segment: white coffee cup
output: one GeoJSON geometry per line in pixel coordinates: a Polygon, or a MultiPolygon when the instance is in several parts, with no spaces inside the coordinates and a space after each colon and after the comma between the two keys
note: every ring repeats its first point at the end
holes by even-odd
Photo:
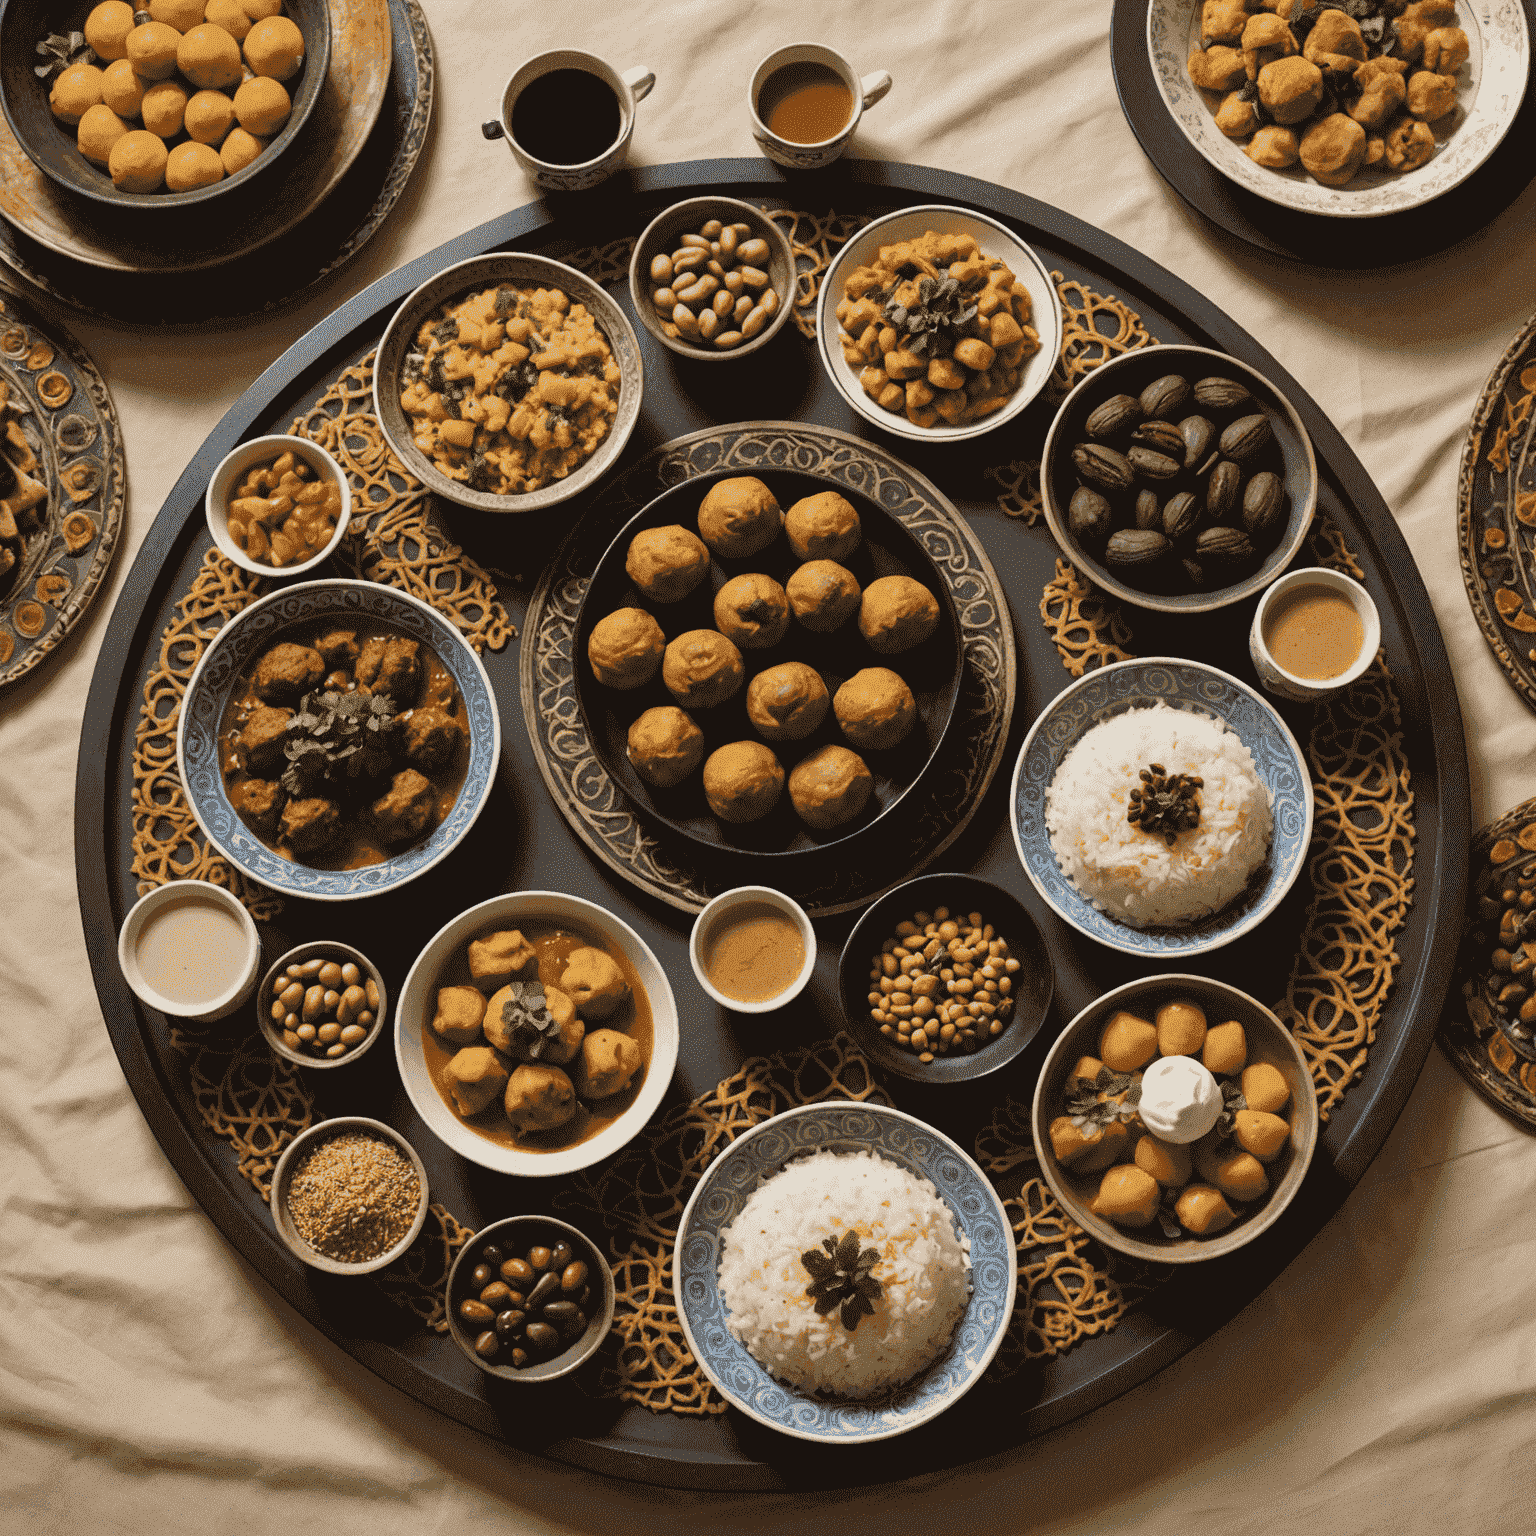
{"type": "Polygon", "coordinates": [[[822,169],[842,155],[859,124],[863,111],[877,104],[891,89],[892,76],[883,69],[860,78],[847,59],[833,49],[814,43],[799,43],[777,49],[761,61],[751,77],[748,102],[754,138],[766,156],[783,167],[794,169],[822,169]],[[852,98],[852,109],[846,122],[836,135],[812,144],[795,143],[772,132],[760,116],[758,106],[763,85],[780,67],[809,62],[826,66],[841,78],[852,98]]]}
{"type": "Polygon", "coordinates": [[[1308,567],[1290,571],[1269,587],[1258,605],[1250,629],[1249,652],[1262,687],[1275,696],[1298,702],[1318,702],[1337,694],[1358,680],[1373,662],[1381,644],[1380,618],[1375,604],[1364,588],[1349,576],[1327,567],[1308,567]],[[1288,595],[1307,587],[1321,588],[1341,596],[1350,604],[1361,624],[1362,640],[1352,664],[1338,675],[1324,679],[1304,678],[1282,668],[1269,648],[1265,627],[1274,604],[1288,595]]]}
{"type": "Polygon", "coordinates": [[[653,71],[641,66],[620,73],[598,56],[581,50],[563,49],[537,54],[521,64],[509,79],[502,93],[499,119],[482,123],[482,134],[488,139],[504,138],[517,162],[539,187],[556,191],[577,191],[596,186],[624,164],[633,130],[635,107],[651,90],[656,80],[653,71]],[[576,164],[557,164],[534,157],[513,137],[512,113],[519,96],[534,80],[559,69],[581,69],[599,78],[613,90],[620,110],[620,130],[615,140],[598,157],[576,164]]]}

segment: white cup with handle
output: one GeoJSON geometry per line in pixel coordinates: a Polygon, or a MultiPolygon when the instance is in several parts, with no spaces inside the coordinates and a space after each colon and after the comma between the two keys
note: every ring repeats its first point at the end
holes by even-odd
{"type": "Polygon", "coordinates": [[[891,89],[892,76],[882,69],[861,78],[843,54],[817,43],[799,43],[776,49],[761,61],[751,77],[748,102],[754,137],[766,157],[789,169],[821,169],[843,155],[865,110],[879,102],[891,89]],[[816,111],[807,110],[801,121],[821,136],[809,140],[788,136],[793,131],[780,115],[795,105],[785,99],[810,90],[820,92],[816,111]],[[839,121],[839,81],[848,98],[839,121]]]}
{"type": "MultiPolygon", "coordinates": [[[[481,124],[485,139],[504,138],[518,164],[542,188],[555,191],[578,191],[596,186],[624,164],[632,134],[636,107],[656,83],[654,73],[643,65],[621,72],[596,55],[577,49],[560,49],[537,54],[520,65],[512,74],[502,92],[499,118],[481,124]],[[587,145],[572,150],[584,157],[573,162],[551,157],[551,151],[541,143],[534,146],[544,152],[540,156],[519,140],[513,128],[517,105],[526,90],[557,72],[579,71],[594,77],[601,86],[590,86],[571,75],[562,76],[562,85],[575,84],[596,97],[599,110],[603,104],[602,85],[612,91],[619,121],[614,137],[604,146],[587,145]]],[[[553,125],[564,121],[573,104],[568,89],[558,114],[552,113],[549,120],[553,125]]]]}

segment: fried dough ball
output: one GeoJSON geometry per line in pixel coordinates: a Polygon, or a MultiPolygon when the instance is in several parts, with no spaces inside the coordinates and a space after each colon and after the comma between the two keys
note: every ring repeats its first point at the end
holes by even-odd
{"type": "Polygon", "coordinates": [[[127,39],[135,26],[133,7],[124,0],[102,0],[89,14],[82,29],[87,42],[99,58],[111,62],[125,59],[127,55],[127,39]]]}
{"type": "Polygon", "coordinates": [[[203,23],[193,27],[181,38],[177,51],[177,68],[186,79],[200,89],[224,91],[231,90],[241,82],[243,70],[240,46],[231,35],[216,25],[203,23]]]}
{"type": "Polygon", "coordinates": [[[1175,1213],[1182,1227],[1198,1236],[1212,1235],[1231,1225],[1237,1218],[1220,1191],[1207,1185],[1188,1185],[1180,1194],[1175,1203],[1175,1213]]]}
{"type": "Polygon", "coordinates": [[[1435,122],[1455,109],[1456,103],[1455,89],[1456,83],[1453,76],[1420,71],[1410,77],[1406,90],[1406,103],[1409,114],[1426,123],[1435,122]]]}
{"type": "Polygon", "coordinates": [[[832,560],[814,560],[799,566],[787,581],[786,592],[794,615],[800,624],[813,632],[828,633],[842,626],[858,608],[862,592],[855,577],[843,566],[832,560]]]}
{"type": "Polygon", "coordinates": [[[1187,67],[1191,79],[1196,86],[1202,89],[1225,92],[1238,88],[1246,78],[1246,68],[1243,53],[1236,47],[1218,45],[1205,50],[1196,49],[1190,54],[1187,67]]]}
{"type": "Polygon", "coordinates": [[[1244,1109],[1237,1112],[1234,1118],[1233,1137],[1239,1146],[1262,1162],[1269,1162],[1279,1155],[1290,1138],[1290,1127],[1285,1120],[1271,1113],[1244,1109]]]}
{"type": "Polygon", "coordinates": [[[103,73],[102,86],[102,101],[123,119],[140,119],[147,84],[138,77],[127,59],[119,59],[109,64],[103,73]]]}
{"type": "Polygon", "coordinates": [[[830,702],[826,685],[816,670],[803,662],[787,662],[764,670],[752,679],[748,687],[746,705],[749,718],[756,729],[769,740],[799,740],[813,732],[824,718],[830,702]]]}
{"type": "Polygon", "coordinates": [[[1422,49],[1422,63],[1426,71],[1453,76],[1468,62],[1470,50],[1469,40],[1465,31],[1458,26],[1437,27],[1424,38],[1422,49]]]}
{"type": "Polygon", "coordinates": [[[1280,1070],[1269,1063],[1259,1062],[1245,1067],[1240,1080],[1241,1089],[1249,1109],[1278,1115],[1290,1100],[1290,1087],[1280,1070]]]}
{"type": "Polygon", "coordinates": [[[128,125],[104,104],[96,104],[88,108],[80,117],[77,129],[77,145],[83,155],[97,165],[108,166],[112,149],[118,140],[129,132],[128,125]]]}
{"type": "Polygon", "coordinates": [[[1234,1076],[1242,1071],[1247,1061],[1246,1035],[1243,1026],[1238,1021],[1228,1021],[1208,1028],[1201,1054],[1202,1063],[1214,1076],[1234,1076]]]}
{"type": "Polygon", "coordinates": [[[1406,89],[1402,74],[1388,71],[1379,71],[1371,74],[1365,82],[1360,97],[1348,108],[1348,115],[1369,132],[1383,127],[1403,105],[1406,97],[1406,89]]]}
{"type": "Polygon", "coordinates": [[[863,759],[847,748],[837,745],[827,745],[808,755],[790,772],[788,783],[791,799],[798,814],[807,824],[818,829],[829,829],[854,819],[865,809],[873,790],[873,778],[863,759]]]}
{"type": "Polygon", "coordinates": [[[592,1018],[607,1018],[629,997],[629,986],[617,961],[603,950],[587,946],[571,951],[558,986],[582,1013],[592,1018]]]}
{"type": "Polygon", "coordinates": [[[206,144],[189,141],[175,146],[169,153],[165,176],[166,186],[173,191],[193,190],[216,183],[224,178],[225,172],[217,150],[206,144]]]}
{"type": "Polygon", "coordinates": [[[104,72],[96,66],[82,63],[68,67],[56,77],[50,90],[49,103],[52,114],[61,122],[71,127],[76,127],[86,112],[104,101],[104,72]]]}
{"type": "Polygon", "coordinates": [[[1321,102],[1323,93],[1323,79],[1321,68],[1304,57],[1292,56],[1267,65],[1260,70],[1257,81],[1261,103],[1281,126],[1302,122],[1315,111],[1321,102]]]}
{"type": "Polygon", "coordinates": [[[1158,1009],[1155,1018],[1159,1051],[1162,1056],[1184,1055],[1193,1056],[1200,1053],[1204,1045],[1207,1032],[1206,1019],[1203,1010],[1191,1002],[1180,1000],[1165,1004],[1158,1009]]]}
{"type": "Polygon", "coordinates": [[[1385,164],[1394,172],[1407,172],[1425,165],[1435,152],[1436,144],[1433,132],[1426,123],[1410,117],[1402,117],[1385,134],[1385,164]]]}
{"type": "Polygon", "coordinates": [[[204,5],[201,0],[149,0],[142,8],[146,10],[153,21],[164,23],[184,34],[204,22],[204,5]]]}
{"type": "Polygon", "coordinates": [[[519,1065],[508,1079],[504,1099],[504,1108],[513,1130],[519,1134],[556,1128],[570,1119],[575,1112],[576,1100],[572,1081],[560,1067],[538,1063],[519,1065]]]}
{"type": "Polygon", "coordinates": [[[594,676],[603,685],[620,689],[633,689],[648,683],[658,670],[666,647],[664,632],[654,617],[643,609],[625,607],[608,614],[594,625],[588,640],[588,657],[594,676]]]}
{"type": "Polygon", "coordinates": [[[876,579],[863,591],[859,617],[859,631],[873,650],[883,654],[892,654],[908,650],[929,638],[937,627],[940,615],[939,604],[933,593],[913,578],[901,574],[876,579]]]}
{"type": "Polygon", "coordinates": [[[189,100],[189,95],[178,81],[164,80],[151,84],[144,90],[141,100],[141,115],[145,128],[164,139],[174,138],[182,132],[185,110],[189,100]]]}
{"type": "Polygon", "coordinates": [[[204,13],[204,20],[220,27],[231,35],[237,43],[243,42],[254,22],[237,0],[208,0],[204,13]]]}
{"type": "Polygon", "coordinates": [[[470,942],[467,949],[467,961],[471,976],[477,982],[493,983],[497,987],[513,979],[532,980],[537,974],[538,954],[518,930],[502,930],[470,942]]]}
{"type": "Polygon", "coordinates": [[[1104,1176],[1098,1193],[1089,1207],[1093,1213],[1104,1217],[1118,1226],[1134,1228],[1144,1227],[1154,1220],[1161,1197],[1160,1185],[1151,1174],[1131,1163],[1110,1169],[1104,1176]]]}
{"type": "Polygon", "coordinates": [[[898,745],[912,730],[917,718],[916,703],[910,687],[897,673],[887,668],[864,668],[843,682],[833,697],[833,709],[842,732],[854,746],[868,750],[885,750],[898,745]]]}
{"type": "Polygon", "coordinates": [[[685,632],[666,646],[662,666],[662,681],[679,705],[688,709],[705,709],[717,706],[732,697],[740,688],[744,679],[744,663],[740,652],[732,641],[717,631],[698,629],[685,632]]]}
{"type": "Polygon", "coordinates": [[[625,572],[644,595],[657,603],[679,602],[704,580],[709,570],[709,551],[700,538],[679,524],[641,531],[632,539],[626,555],[625,572]]]}
{"type": "Polygon", "coordinates": [[[699,533],[714,554],[724,559],[743,558],[757,553],[772,543],[783,523],[783,517],[775,497],[764,483],[753,477],[735,477],[716,482],[705,495],[698,514],[699,533]]]}
{"type": "MultiPolygon", "coordinates": [[[[1070,1164],[1075,1172],[1084,1173],[1101,1172],[1118,1161],[1130,1152],[1130,1135],[1124,1123],[1116,1119],[1090,1138],[1086,1133],[1094,1127],[1086,1127],[1079,1134],[1082,1143],[1070,1164]]],[[[1070,1145],[1070,1139],[1063,1133],[1063,1143],[1070,1145]]],[[[1053,1135],[1053,1148],[1057,1138],[1053,1135]]]]}
{"type": "Polygon", "coordinates": [[[1342,113],[1333,113],[1312,125],[1302,137],[1300,145],[1300,160],[1317,181],[1327,186],[1342,186],[1354,177],[1364,161],[1366,135],[1361,125],[1342,113]]]}
{"type": "Polygon", "coordinates": [[[1359,22],[1340,9],[1320,12],[1316,23],[1308,34],[1303,53],[1306,59],[1323,68],[1332,68],[1352,72],[1366,59],[1366,46],[1359,22]]]}
{"type": "Polygon", "coordinates": [[[581,1056],[576,1068],[576,1082],[580,1095],[585,1099],[600,1099],[609,1097],[628,1087],[634,1074],[642,1066],[643,1054],[638,1042],[622,1032],[604,1028],[588,1033],[582,1043],[581,1056]]]}
{"type": "Polygon", "coordinates": [[[1158,1054],[1158,1032],[1154,1024],[1124,1010],[1119,1010],[1109,1020],[1101,1033],[1099,1044],[1099,1057],[1113,1072],[1130,1073],[1145,1067],[1158,1054]]]}
{"type": "Polygon", "coordinates": [[[161,22],[151,21],[136,26],[129,34],[126,41],[126,55],[141,78],[148,80],[163,80],[169,78],[177,68],[177,52],[182,36],[173,28],[161,22]]]}
{"type": "Polygon", "coordinates": [[[458,985],[438,989],[436,1009],[430,1025],[434,1035],[450,1044],[467,1047],[480,1037],[486,1010],[486,999],[479,989],[472,986],[458,985]]]}
{"type": "Polygon", "coordinates": [[[244,130],[255,136],[270,137],[281,130],[291,114],[292,103],[288,91],[279,81],[265,77],[255,77],[241,83],[235,93],[233,104],[234,113],[244,130]]]}
{"type": "Polygon", "coordinates": [[[163,185],[169,155],[163,140],[145,129],[136,129],[126,133],[113,144],[108,161],[108,169],[115,187],[123,191],[137,193],[152,193],[163,185]]]}
{"type": "Polygon", "coordinates": [[[299,28],[291,19],[283,16],[270,16],[255,23],[244,39],[245,58],[255,74],[285,81],[297,74],[304,61],[304,40],[299,28]]]}
{"type": "Polygon", "coordinates": [[[227,174],[232,176],[255,161],[267,145],[267,141],[250,133],[238,125],[230,131],[219,150],[221,161],[227,174]]]}
{"type": "Polygon", "coordinates": [[[1254,102],[1247,100],[1238,92],[1234,91],[1226,96],[1214,117],[1216,128],[1227,137],[1237,139],[1244,138],[1258,128],[1259,120],[1254,102]]]}
{"type": "Polygon", "coordinates": [[[237,0],[252,23],[282,14],[283,10],[282,0],[237,0]]]}
{"type": "Polygon", "coordinates": [[[467,1118],[483,1111],[501,1094],[509,1075],[493,1050],[485,1046],[471,1046],[458,1051],[443,1069],[442,1080],[459,1114],[467,1118]]]}
{"type": "Polygon", "coordinates": [[[660,788],[674,787],[692,774],[703,760],[705,737],[689,715],[675,706],[658,706],[647,710],[630,726],[627,735],[627,757],[638,773],[649,783],[660,788]]]}
{"type": "Polygon", "coordinates": [[[717,592],[714,603],[714,616],[718,630],[742,649],[761,649],[775,646],[785,637],[790,621],[790,604],[785,590],[778,582],[762,573],[739,575],[729,581],[717,592]]]}
{"type": "Polygon", "coordinates": [[[190,98],[184,116],[184,128],[194,142],[217,147],[227,135],[234,123],[235,109],[230,97],[218,90],[206,89],[199,91],[190,98]]]}
{"type": "Polygon", "coordinates": [[[707,801],[715,815],[726,822],[747,823],[760,819],[773,809],[781,795],[785,780],[784,770],[772,750],[756,741],[738,741],[717,749],[704,763],[703,780],[707,801]]]}
{"type": "Polygon", "coordinates": [[[1151,1175],[1162,1186],[1171,1188],[1180,1187],[1188,1182],[1192,1173],[1192,1153],[1189,1146],[1165,1142],[1149,1134],[1144,1134],[1137,1140],[1133,1156],[1136,1166],[1151,1175]]]}
{"type": "Polygon", "coordinates": [[[1202,1142],[1195,1146],[1194,1165],[1203,1180],[1213,1185],[1229,1198],[1244,1201],[1257,1199],[1268,1192],[1270,1185],[1263,1166],[1253,1154],[1239,1148],[1225,1147],[1219,1150],[1202,1142]]]}
{"type": "Polygon", "coordinates": [[[532,1042],[519,1037],[505,1017],[505,1010],[513,995],[510,986],[498,990],[486,1004],[482,1026],[486,1040],[502,1053],[524,1061],[542,1060],[557,1066],[565,1066],[576,1056],[585,1034],[585,1028],[569,995],[555,988],[544,987],[545,1005],[558,1030],[557,1037],[542,1036],[538,1055],[533,1055],[532,1042]]]}
{"type": "Polygon", "coordinates": [[[1244,28],[1241,41],[1247,79],[1255,82],[1260,68],[1278,59],[1294,55],[1299,52],[1295,38],[1285,21],[1273,13],[1261,12],[1248,20],[1244,28]]]}
{"type": "Polygon", "coordinates": [[[1299,140],[1292,129],[1275,125],[1267,125],[1257,131],[1244,151],[1255,163],[1269,168],[1282,169],[1295,164],[1299,156],[1299,140]]]}
{"type": "Polygon", "coordinates": [[[1397,54],[1410,63],[1422,56],[1424,42],[1431,33],[1439,29],[1455,27],[1457,18],[1453,0],[1413,0],[1403,11],[1394,24],[1397,37],[1397,54]]]}
{"type": "Polygon", "coordinates": [[[1203,0],[1202,11],[1202,39],[1209,42],[1237,44],[1240,40],[1249,16],[1249,10],[1246,0],[1203,0]]]}
{"type": "Polygon", "coordinates": [[[794,554],[801,561],[822,560],[843,561],[859,547],[862,535],[858,513],[851,503],[837,492],[825,491],[799,500],[789,510],[784,519],[785,532],[794,554]]]}

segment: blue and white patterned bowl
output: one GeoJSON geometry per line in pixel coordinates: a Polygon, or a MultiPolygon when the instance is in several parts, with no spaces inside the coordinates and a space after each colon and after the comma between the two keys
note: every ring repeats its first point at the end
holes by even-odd
{"type": "Polygon", "coordinates": [[[1001,1343],[1011,1317],[1016,1294],[1017,1258],[1011,1226],[1000,1200],[980,1168],[953,1141],[909,1115],[877,1105],[834,1102],[794,1108],[752,1129],[733,1142],[705,1172],[683,1215],[676,1247],[675,1287],[684,1335],[707,1377],[730,1403],[761,1423],[792,1436],[830,1444],[854,1444],[896,1436],[929,1421],[956,1402],[981,1377],[1001,1343]],[[771,1375],[730,1332],[718,1278],[722,1230],[730,1225],[759,1184],[791,1161],[819,1150],[874,1152],[929,1180],[948,1205],[970,1247],[972,1295],[947,1352],[925,1372],[885,1396],[861,1400],[821,1398],[801,1392],[771,1375]]]}
{"type": "Polygon", "coordinates": [[[1311,834],[1313,802],[1310,777],[1302,750],[1284,721],[1258,692],[1218,669],[1191,660],[1165,657],[1129,660],[1092,671],[1063,690],[1036,719],[1020,752],[1010,796],[1011,822],[1017,853],[1032,884],[1060,916],[1088,937],[1117,950],[1163,962],[1185,959],[1223,946],[1257,926],[1279,905],[1304,866],[1311,834]],[[1270,855],[1243,896],[1203,922],[1183,928],[1135,928],[1095,907],[1060,870],[1044,820],[1047,790],[1066,753],[1093,726],[1125,710],[1160,702],[1219,719],[1243,741],[1271,798],[1274,826],[1270,855]]]}
{"type": "Polygon", "coordinates": [[[409,882],[435,865],[464,837],[481,812],[494,783],[500,745],[499,718],[490,682],[481,662],[456,628],[427,604],[393,588],[366,581],[326,580],[299,584],[271,594],[231,619],[210,642],[188,684],[177,731],[177,764],[190,807],[206,837],[230,863],[252,879],[287,895],[325,901],[349,900],[379,894],[409,882]],[[226,705],[243,671],[290,626],[320,618],[357,625],[377,618],[426,644],[448,669],[463,698],[470,732],[470,757],[465,782],[451,811],[430,836],[379,864],[351,870],[321,870],[285,859],[261,842],[236,813],[228,798],[220,764],[218,733],[226,705]]]}

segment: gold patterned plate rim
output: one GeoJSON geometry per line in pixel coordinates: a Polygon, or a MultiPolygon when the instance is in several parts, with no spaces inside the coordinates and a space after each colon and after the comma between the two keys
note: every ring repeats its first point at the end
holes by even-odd
{"type": "Polygon", "coordinates": [[[26,155],[4,121],[0,119],[0,216],[46,249],[80,263],[113,272],[166,274],[213,268],[244,256],[280,237],[326,201],[362,151],[382,109],[392,70],[392,24],[389,0],[330,0],[333,43],[330,71],[310,120],[278,170],[242,195],[235,215],[222,214],[206,228],[216,238],[205,243],[176,242],[168,249],[163,239],[125,244],[121,233],[122,210],[106,209],[97,226],[85,202],[57,187],[26,155]]]}
{"type": "Polygon", "coordinates": [[[572,640],[588,577],[619,527],[663,489],[715,469],[790,470],[845,482],[882,506],[918,537],[949,587],[961,622],[964,674],[950,739],[903,820],[901,839],[881,829],[890,867],[843,851],[832,870],[789,892],[815,917],[859,909],[936,859],[968,825],[1003,760],[1017,687],[1017,665],[1012,624],[1001,583],[980,541],[938,487],[888,451],[844,432],[812,423],[758,421],[710,427],[665,443],[601,489],[542,574],[528,605],[520,648],[519,675],[524,714],[535,759],[558,810],[582,842],[628,883],[676,908],[695,913],[736,879],[716,879],[669,847],[602,767],[588,740],[576,696],[572,640]]]}
{"type": "Polygon", "coordinates": [[[126,502],[125,459],[117,414],[102,374],[72,334],[42,317],[8,288],[0,287],[0,377],[25,403],[19,418],[48,490],[46,525],[28,539],[14,579],[0,597],[0,689],[19,680],[56,648],[85,613],[101,587],[118,543],[126,502]]]}
{"type": "Polygon", "coordinates": [[[1519,376],[1536,369],[1536,318],[1534,314],[1512,341],[1487,380],[1472,417],[1460,467],[1457,497],[1457,540],[1464,584],[1476,621],[1501,668],[1530,707],[1536,710],[1536,439],[1536,373],[1526,388],[1519,376]],[[1518,518],[1516,497],[1522,472],[1526,472],[1530,523],[1518,518]]]}

